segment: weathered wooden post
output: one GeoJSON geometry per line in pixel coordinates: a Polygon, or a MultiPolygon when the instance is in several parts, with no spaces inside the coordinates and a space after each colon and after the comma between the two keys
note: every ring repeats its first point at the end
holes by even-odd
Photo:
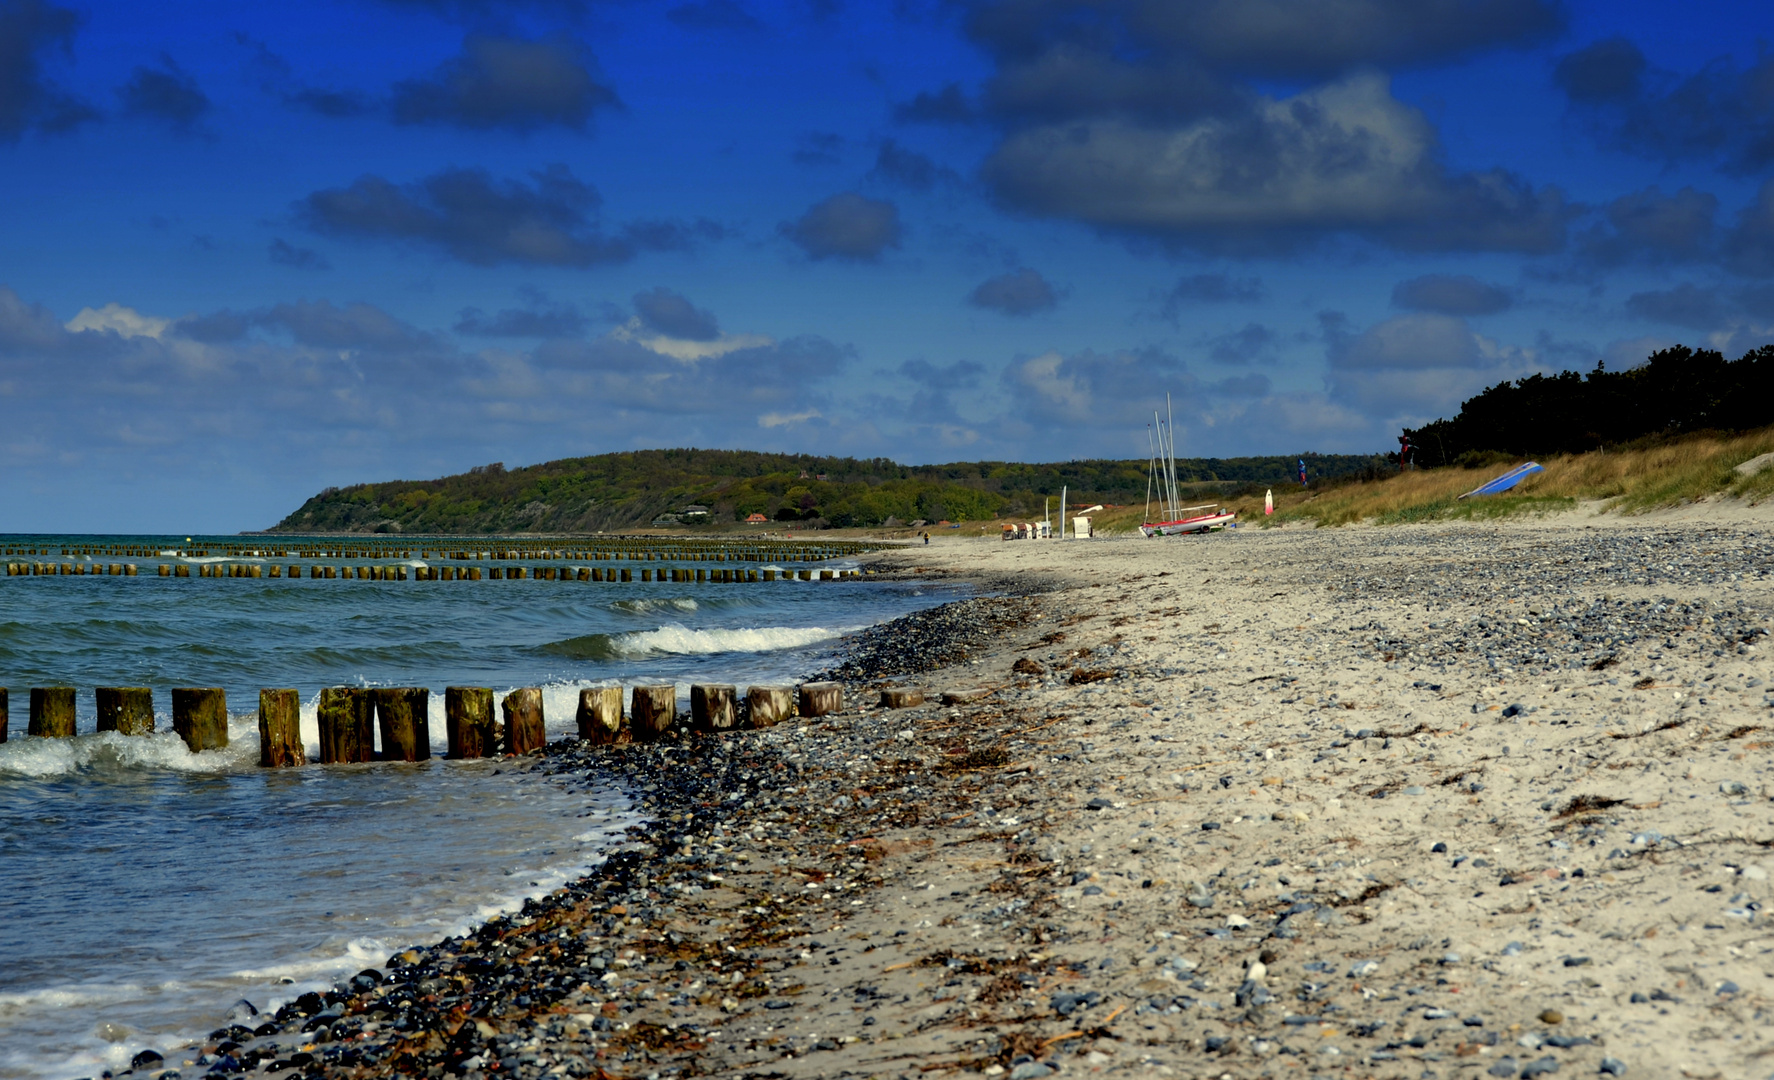
{"type": "Polygon", "coordinates": [[[261,746],[260,766],[269,768],[298,766],[306,764],[305,748],[300,736],[299,716],[300,700],[296,689],[261,689],[259,697],[258,727],[261,746]]]}
{"type": "Polygon", "coordinates": [[[834,682],[803,683],[799,688],[798,712],[801,717],[816,717],[841,712],[843,708],[843,689],[842,684],[834,682]]]}
{"type": "Polygon", "coordinates": [[[500,701],[505,728],[505,749],[508,754],[524,754],[540,748],[546,744],[545,724],[541,694],[539,688],[519,688],[511,691],[500,701]]]}
{"type": "Polygon", "coordinates": [[[321,692],[318,709],[320,759],[322,764],[370,762],[374,758],[374,707],[369,691],[361,687],[325,687],[321,692]]]}
{"type": "Polygon", "coordinates": [[[749,721],[753,728],[766,728],[795,716],[793,687],[781,686],[750,686],[747,693],[749,721]]]}
{"type": "Polygon", "coordinates": [[[174,688],[172,692],[173,726],[192,752],[226,748],[229,744],[228,719],[224,690],[220,688],[174,688]]]}
{"type": "Polygon", "coordinates": [[[635,741],[644,742],[658,741],[669,731],[675,720],[676,712],[676,684],[634,686],[632,693],[630,712],[630,730],[635,741]]]}
{"type": "Polygon", "coordinates": [[[59,738],[73,737],[75,733],[75,689],[71,687],[37,687],[30,690],[30,710],[27,733],[32,736],[59,738]]]}
{"type": "Polygon", "coordinates": [[[623,709],[622,688],[618,686],[582,688],[579,698],[576,719],[579,738],[598,744],[626,744],[632,740],[623,709]]]}
{"type": "Polygon", "coordinates": [[[124,735],[149,735],[154,733],[155,721],[151,687],[100,687],[95,689],[98,732],[116,731],[124,735]]]}
{"type": "Polygon", "coordinates": [[[430,745],[428,721],[428,688],[403,687],[399,688],[379,688],[373,692],[381,740],[381,756],[383,760],[414,762],[428,760],[430,756],[430,745]]]}
{"type": "Polygon", "coordinates": [[[692,723],[695,730],[706,732],[725,732],[737,726],[735,703],[736,688],[730,684],[691,684],[692,723]]]}
{"type": "Polygon", "coordinates": [[[9,693],[7,688],[0,686],[0,745],[8,740],[9,714],[9,693]]]}
{"type": "Polygon", "coordinates": [[[452,759],[483,758],[490,751],[496,751],[497,739],[493,714],[493,692],[490,688],[453,686],[446,688],[446,736],[448,744],[448,756],[452,759]]]}
{"type": "Polygon", "coordinates": [[[883,708],[900,709],[918,706],[924,704],[924,692],[922,688],[910,687],[889,687],[881,690],[880,704],[883,708]]]}

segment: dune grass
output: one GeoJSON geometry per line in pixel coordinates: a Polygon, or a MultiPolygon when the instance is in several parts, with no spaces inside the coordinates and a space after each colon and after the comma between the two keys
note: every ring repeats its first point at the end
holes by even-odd
{"type": "MultiPolygon", "coordinates": [[[[1774,496],[1774,468],[1744,478],[1734,473],[1735,465],[1774,449],[1774,427],[1736,435],[1698,434],[1666,439],[1648,439],[1617,448],[1538,459],[1545,469],[1503,495],[1458,499],[1526,458],[1478,467],[1409,471],[1378,480],[1364,480],[1306,490],[1288,482],[1272,488],[1276,511],[1271,517],[1263,515],[1263,489],[1245,488],[1221,501],[1245,526],[1270,527],[1290,523],[1310,523],[1323,527],[1367,522],[1380,525],[1451,520],[1486,520],[1567,512],[1586,502],[1600,502],[1605,511],[1640,513],[1717,496],[1741,499],[1753,505],[1774,496]]],[[[1097,516],[1098,532],[1129,532],[1145,519],[1143,505],[1097,516]]]]}

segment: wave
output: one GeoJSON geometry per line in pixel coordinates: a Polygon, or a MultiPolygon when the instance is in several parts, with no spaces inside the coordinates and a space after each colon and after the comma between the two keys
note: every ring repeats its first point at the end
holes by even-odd
{"type": "Polygon", "coordinates": [[[823,627],[776,627],[692,629],[677,625],[667,625],[653,630],[617,635],[614,640],[621,653],[628,656],[642,656],[650,654],[699,655],[733,652],[763,652],[801,648],[851,632],[847,629],[830,629],[823,627]]]}
{"type": "MultiPolygon", "coordinates": [[[[24,736],[0,745],[0,774],[39,779],[82,773],[157,770],[193,773],[217,773],[234,771],[255,764],[258,753],[256,716],[230,716],[230,747],[193,754],[179,735],[167,729],[148,736],[129,736],[110,731],[71,738],[37,738],[24,736]]],[[[157,716],[157,724],[170,723],[168,716],[157,716]]]]}
{"type": "Polygon", "coordinates": [[[687,597],[627,599],[612,602],[609,607],[614,610],[636,614],[643,614],[666,610],[683,611],[687,612],[699,610],[701,606],[696,599],[687,597]]]}
{"type": "Polygon", "coordinates": [[[675,624],[668,624],[652,630],[615,634],[585,635],[541,646],[537,651],[545,655],[582,660],[606,660],[635,659],[659,655],[708,655],[724,653],[758,653],[801,648],[850,633],[855,628],[795,627],[755,627],[694,629],[675,624]]]}

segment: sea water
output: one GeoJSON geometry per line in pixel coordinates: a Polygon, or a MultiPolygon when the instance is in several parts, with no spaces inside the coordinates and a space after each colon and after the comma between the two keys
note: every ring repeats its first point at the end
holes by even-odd
{"type": "MultiPolygon", "coordinates": [[[[635,820],[623,792],[595,778],[542,778],[498,761],[444,761],[444,686],[542,687],[549,736],[571,733],[580,687],[675,680],[687,707],[687,683],[784,681],[818,667],[843,633],[953,597],[938,587],[858,581],[725,584],[514,581],[445,582],[156,576],[155,563],[187,559],[137,558],[140,576],[0,577],[0,684],[10,688],[9,742],[0,746],[0,1078],[96,1076],[146,1046],[166,1051],[217,1026],[239,998],[263,1010],[385,960],[393,950],[460,932],[578,875],[635,820]],[[268,770],[257,768],[256,701],[260,687],[297,687],[302,700],[302,732],[311,760],[317,758],[316,699],[324,685],[428,686],[432,761],[268,770]],[[222,686],[232,715],[230,748],[193,755],[169,729],[173,686],[222,686]],[[159,734],[145,737],[95,733],[94,686],[152,686],[159,734]],[[29,686],[75,685],[79,737],[55,741],[26,737],[29,686]]],[[[183,551],[183,537],[0,537],[0,546],[131,544],[183,551]]]]}

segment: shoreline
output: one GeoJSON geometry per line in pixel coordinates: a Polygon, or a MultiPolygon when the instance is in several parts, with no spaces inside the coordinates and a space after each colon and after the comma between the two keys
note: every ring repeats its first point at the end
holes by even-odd
{"type": "MultiPolygon", "coordinates": [[[[1764,907],[1773,901],[1768,640],[1774,596],[1773,522],[1584,524],[1569,521],[1236,533],[1177,541],[943,542],[868,557],[884,570],[1021,588],[904,617],[860,634],[843,715],[617,752],[558,742],[533,768],[598,769],[635,784],[652,819],[590,877],[440,948],[413,950],[354,992],[288,1009],[284,1031],[241,1041],[233,1053],[318,1075],[661,1076],[1177,1075],[1457,1076],[1574,1074],[1740,1076],[1774,1048],[1765,1015],[1774,980],[1764,907]],[[885,680],[986,695],[892,712],[862,698],[885,680]],[[919,644],[924,652],[888,673],[880,659],[919,644]]],[[[228,1049],[221,1039],[183,1070],[201,1073],[228,1049]]]]}

